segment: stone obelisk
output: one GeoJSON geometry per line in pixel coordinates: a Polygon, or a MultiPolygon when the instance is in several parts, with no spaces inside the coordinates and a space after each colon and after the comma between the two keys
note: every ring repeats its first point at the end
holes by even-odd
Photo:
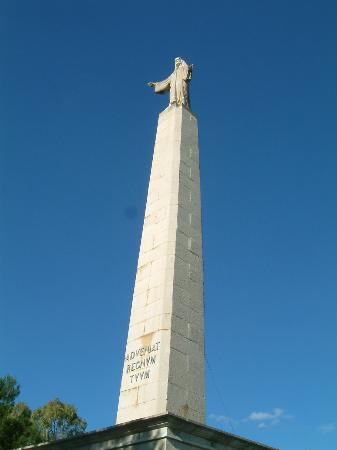
{"type": "Polygon", "coordinates": [[[176,58],[174,71],[165,81],[148,83],[158,92],[170,91],[170,104],[159,116],[138,264],[130,320],[121,385],[116,425],[67,439],[25,447],[26,450],[63,450],[150,449],[182,450],[187,448],[205,450],[216,448],[220,450],[277,450],[270,447],[204,425],[204,348],[203,279],[198,138],[197,120],[189,108],[188,85],[193,68],[180,58],[176,58]]]}
{"type": "Polygon", "coordinates": [[[156,92],[170,90],[170,104],[159,116],[137,269],[121,385],[117,417],[117,423],[168,413],[199,422],[204,422],[204,332],[203,279],[200,190],[198,135],[197,119],[189,109],[188,85],[193,68],[180,58],[176,58],[174,71],[165,81],[148,84],[154,87],[156,92]]]}

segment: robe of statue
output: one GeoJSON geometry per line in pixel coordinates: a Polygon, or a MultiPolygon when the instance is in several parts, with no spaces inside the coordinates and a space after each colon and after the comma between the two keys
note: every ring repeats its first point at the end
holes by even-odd
{"type": "Polygon", "coordinates": [[[156,93],[163,93],[169,90],[170,92],[170,104],[175,104],[178,106],[183,105],[189,109],[190,107],[188,86],[188,82],[192,76],[192,67],[187,64],[183,59],[182,63],[176,67],[173,73],[166,79],[162,81],[154,83],[154,88],[156,93]]]}

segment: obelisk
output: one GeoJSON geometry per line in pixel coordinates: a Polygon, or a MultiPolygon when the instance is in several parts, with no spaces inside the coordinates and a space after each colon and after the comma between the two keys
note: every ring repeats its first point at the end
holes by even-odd
{"type": "Polygon", "coordinates": [[[193,68],[180,58],[176,58],[174,71],[165,81],[148,83],[158,92],[170,91],[170,104],[159,116],[139,255],[120,392],[117,419],[117,423],[168,413],[199,422],[204,422],[204,331],[203,276],[199,164],[198,134],[197,119],[189,108],[188,85],[193,68]]]}
{"type": "Polygon", "coordinates": [[[160,82],[150,82],[156,93],[170,91],[170,104],[159,116],[135,285],[134,290],[117,416],[117,425],[66,439],[25,447],[26,450],[71,450],[156,449],[194,449],[207,450],[214,448],[221,450],[276,450],[271,447],[204,425],[204,345],[203,280],[198,136],[197,121],[190,109],[188,86],[193,67],[180,58],[175,58],[175,70],[168,78],[160,82]]]}

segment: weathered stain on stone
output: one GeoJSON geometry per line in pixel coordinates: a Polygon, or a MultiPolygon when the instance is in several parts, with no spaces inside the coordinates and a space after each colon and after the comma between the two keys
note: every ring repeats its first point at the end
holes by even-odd
{"type": "Polygon", "coordinates": [[[137,389],[137,396],[135,404],[138,405],[139,403],[139,386],[135,389],[137,389]]]}
{"type": "Polygon", "coordinates": [[[154,332],[150,332],[150,333],[143,335],[140,339],[143,346],[145,347],[149,346],[152,342],[152,337],[153,339],[154,332]]]}
{"type": "Polygon", "coordinates": [[[188,414],[189,408],[188,404],[186,403],[181,407],[181,411],[183,416],[184,417],[186,418],[188,414]]]}

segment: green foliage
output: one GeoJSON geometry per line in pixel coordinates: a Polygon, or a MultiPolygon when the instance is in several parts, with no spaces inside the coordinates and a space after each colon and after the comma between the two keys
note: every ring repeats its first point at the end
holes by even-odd
{"type": "Polygon", "coordinates": [[[27,445],[40,443],[42,441],[42,437],[35,427],[31,419],[31,409],[24,403],[19,403],[14,405],[10,412],[0,424],[0,446],[1,450],[11,449],[27,445]]]}
{"type": "Polygon", "coordinates": [[[15,400],[16,398],[20,393],[20,388],[15,379],[15,378],[9,375],[3,376],[5,377],[0,378],[0,407],[10,405],[14,405],[15,400]]]}
{"type": "Polygon", "coordinates": [[[61,402],[60,400],[56,398],[40,408],[34,411],[32,417],[35,424],[40,433],[44,436],[45,440],[51,441],[54,440],[74,436],[84,432],[87,424],[86,421],[78,416],[75,406],[61,402]]]}
{"type": "Polygon", "coordinates": [[[21,402],[15,403],[16,398],[20,393],[20,387],[12,376],[7,375],[0,378],[0,450],[8,450],[28,445],[74,436],[85,431],[86,425],[86,421],[78,416],[75,406],[63,403],[58,399],[53,400],[33,412],[26,404],[21,402]]]}
{"type": "Polygon", "coordinates": [[[7,375],[0,379],[0,450],[7,450],[22,446],[41,442],[41,436],[37,431],[31,419],[31,411],[27,405],[23,403],[19,403],[15,404],[15,400],[20,392],[20,388],[14,377],[7,375]]]}

